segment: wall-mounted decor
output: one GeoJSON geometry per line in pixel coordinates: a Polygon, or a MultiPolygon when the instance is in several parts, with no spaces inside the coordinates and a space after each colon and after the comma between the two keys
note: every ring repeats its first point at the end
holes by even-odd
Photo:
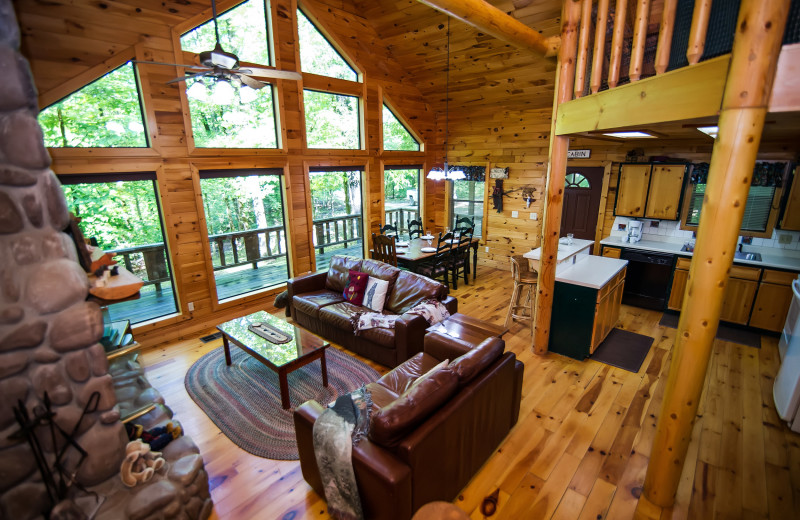
{"type": "Polygon", "coordinates": [[[532,194],[536,191],[536,187],[526,187],[522,189],[522,196],[526,203],[526,209],[530,208],[530,206],[535,200],[532,194]]]}
{"type": "Polygon", "coordinates": [[[490,173],[490,178],[497,179],[509,179],[509,166],[504,168],[491,168],[490,173]]]}
{"type": "Polygon", "coordinates": [[[568,150],[568,159],[586,159],[590,158],[591,153],[591,149],[576,149],[574,150],[568,150]]]}

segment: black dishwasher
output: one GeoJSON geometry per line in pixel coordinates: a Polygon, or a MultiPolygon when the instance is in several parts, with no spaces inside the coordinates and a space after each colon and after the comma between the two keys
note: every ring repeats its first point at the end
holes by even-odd
{"type": "Polygon", "coordinates": [[[660,311],[664,309],[669,295],[671,279],[676,255],[643,250],[624,249],[620,258],[628,261],[627,271],[623,293],[622,303],[626,304],[660,311]]]}

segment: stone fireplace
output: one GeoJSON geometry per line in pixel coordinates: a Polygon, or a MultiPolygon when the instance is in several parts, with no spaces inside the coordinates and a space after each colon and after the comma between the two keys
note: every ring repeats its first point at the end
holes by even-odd
{"type": "MultiPolygon", "coordinates": [[[[59,181],[50,169],[50,161],[37,120],[37,95],[26,59],[19,54],[19,32],[11,0],[0,0],[0,520],[42,518],[53,506],[29,441],[9,438],[20,428],[11,409],[19,402],[29,411],[42,404],[46,393],[52,405],[53,421],[66,432],[73,431],[93,393],[100,393],[96,410],[84,416],[73,439],[88,452],[74,479],[102,498],[96,518],[206,518],[211,512],[207,475],[196,446],[187,436],[181,437],[164,448],[165,466],[148,482],[129,489],[121,484],[119,473],[128,439],[120,414],[105,351],[98,341],[103,333],[103,322],[99,305],[86,301],[89,287],[87,275],[79,265],[74,244],[64,231],[70,219],[59,181]]],[[[34,429],[48,463],[54,460],[55,447],[48,428],[34,429]]],[[[172,414],[164,406],[138,420],[147,428],[164,424],[172,414]]],[[[67,468],[76,464],[78,451],[73,450],[67,454],[67,468]]]]}

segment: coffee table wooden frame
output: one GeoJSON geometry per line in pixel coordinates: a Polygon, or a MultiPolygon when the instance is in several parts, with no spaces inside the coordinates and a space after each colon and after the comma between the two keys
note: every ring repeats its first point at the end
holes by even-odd
{"type": "Polygon", "coordinates": [[[222,333],[223,345],[226,363],[229,367],[231,363],[230,348],[229,343],[236,345],[247,353],[278,374],[280,386],[281,400],[283,409],[289,409],[290,405],[288,381],[287,377],[289,373],[318,359],[320,360],[321,364],[322,381],[324,386],[328,387],[327,367],[325,353],[330,344],[320,339],[322,346],[289,362],[281,366],[277,366],[235,338],[230,336],[222,330],[218,329],[222,333]]]}

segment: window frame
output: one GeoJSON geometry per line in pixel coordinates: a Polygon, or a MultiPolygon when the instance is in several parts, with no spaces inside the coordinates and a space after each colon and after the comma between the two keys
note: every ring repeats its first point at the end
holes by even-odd
{"type": "Polygon", "coordinates": [[[390,163],[382,165],[381,172],[381,187],[380,185],[382,203],[381,222],[386,223],[386,202],[385,187],[386,171],[395,170],[411,170],[415,169],[418,171],[417,184],[417,206],[418,220],[423,223],[423,228],[425,223],[424,216],[424,165],[419,163],[411,164],[407,165],[399,164],[395,161],[391,161],[390,163]]]}
{"type": "Polygon", "coordinates": [[[154,195],[164,247],[165,259],[170,275],[169,282],[172,286],[174,304],[175,308],[173,312],[131,324],[135,333],[139,327],[146,326],[156,323],[160,325],[168,325],[182,319],[182,315],[186,312],[183,308],[180,290],[177,284],[177,274],[173,260],[171,234],[167,233],[167,223],[163,206],[164,202],[162,193],[166,190],[162,183],[163,173],[162,166],[138,171],[114,172],[82,172],[59,174],[57,176],[62,185],[89,184],[98,184],[129,181],[150,180],[153,184],[154,195]]]}
{"type": "MultiPolygon", "coordinates": [[[[780,212],[781,201],[785,190],[789,168],[784,171],[781,186],[775,186],[775,190],[773,194],[768,217],[767,216],[766,228],[763,232],[740,229],[739,236],[762,238],[771,238],[776,226],[780,212]]],[[[690,231],[697,232],[699,225],[699,217],[697,225],[687,223],[690,203],[693,193],[695,184],[691,184],[691,178],[690,176],[683,191],[682,204],[680,212],[680,229],[690,231]]],[[[759,162],[782,162],[780,161],[756,161],[759,162]]],[[[701,212],[702,210],[702,201],[701,203],[701,212]]]]}
{"type": "Polygon", "coordinates": [[[392,106],[385,97],[382,96],[380,127],[380,152],[399,153],[420,153],[425,151],[424,141],[420,137],[403,118],[399,116],[397,111],[392,106]],[[383,108],[389,110],[398,122],[412,137],[417,144],[418,148],[417,150],[405,150],[385,149],[385,140],[384,129],[385,121],[383,117],[383,108]]]}
{"type": "Polygon", "coordinates": [[[200,231],[202,238],[208,287],[211,298],[212,308],[217,311],[263,298],[267,294],[275,291],[285,285],[285,281],[272,285],[255,289],[236,295],[220,299],[215,274],[213,259],[210,248],[211,244],[201,183],[202,178],[215,178],[270,175],[278,175],[282,206],[282,217],[286,246],[287,280],[293,277],[291,228],[287,225],[290,221],[287,205],[287,199],[291,198],[287,185],[286,166],[268,165],[261,167],[242,167],[220,168],[212,166],[206,167],[201,164],[192,163],[191,167],[195,193],[197,194],[197,211],[199,218],[200,231]]]}
{"type": "MultiPolygon", "coordinates": [[[[481,200],[473,199],[472,202],[481,204],[482,212],[472,215],[476,222],[475,236],[480,236],[482,240],[485,240],[485,228],[487,204],[487,187],[486,180],[483,181],[455,180],[446,179],[446,195],[447,211],[446,228],[454,229],[457,217],[455,211],[455,182],[465,182],[482,183],[484,192],[481,200]],[[480,233],[478,233],[478,224],[480,224],[480,233]]],[[[470,202],[469,200],[463,199],[457,199],[463,202],[470,202]]]]}

